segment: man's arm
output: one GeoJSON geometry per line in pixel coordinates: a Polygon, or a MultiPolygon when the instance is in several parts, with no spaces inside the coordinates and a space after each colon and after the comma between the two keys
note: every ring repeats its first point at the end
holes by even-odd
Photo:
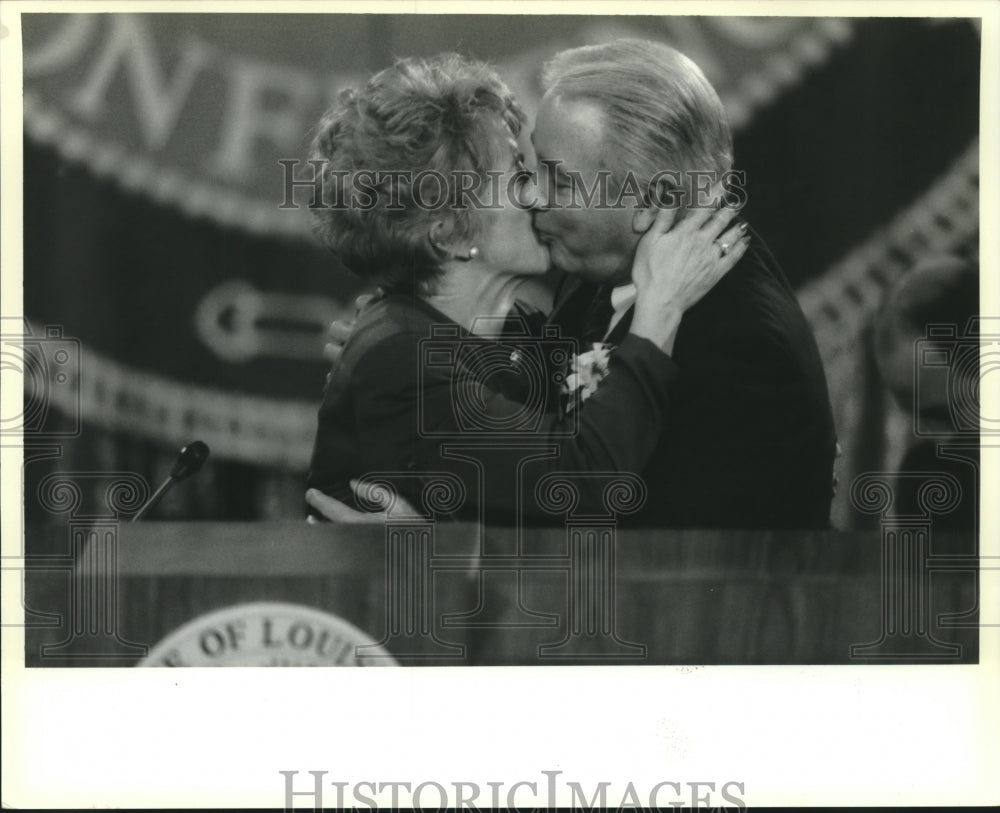
{"type": "MultiPolygon", "coordinates": [[[[305,497],[308,505],[320,515],[330,521],[347,524],[383,524],[387,520],[390,500],[389,496],[383,489],[374,489],[365,492],[366,500],[376,500],[382,510],[377,512],[359,511],[332,497],[313,488],[307,490],[305,497]]],[[[395,495],[394,506],[400,513],[413,515],[417,512],[403,497],[395,495]]],[[[350,480],[350,487],[356,496],[359,491],[359,480],[350,480]]],[[[311,524],[318,524],[316,517],[311,513],[306,520],[311,524]]]]}

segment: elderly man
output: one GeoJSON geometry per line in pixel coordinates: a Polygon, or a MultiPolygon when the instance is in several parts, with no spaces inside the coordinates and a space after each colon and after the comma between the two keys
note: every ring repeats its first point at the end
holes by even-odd
{"type": "MultiPolygon", "coordinates": [[[[721,101],[696,64],[666,45],[640,40],[620,40],[561,52],[544,68],[544,90],[532,138],[541,171],[534,217],[535,229],[548,248],[553,266],[566,273],[550,321],[581,342],[615,344],[629,331],[635,292],[629,272],[640,239],[670,197],[683,204],[693,203],[732,168],[732,138],[721,101]],[[601,176],[608,180],[608,195],[592,194],[601,176]],[[619,205],[629,197],[643,196],[640,205],[619,205]]],[[[836,440],[823,368],[812,333],[784,275],[760,238],[756,235],[739,265],[682,318],[672,357],[680,372],[666,425],[650,464],[641,474],[649,492],[644,510],[630,520],[639,525],[669,527],[814,528],[828,526],[836,440]]],[[[310,494],[308,501],[332,518],[344,515],[321,495],[310,494]]]]}
{"type": "MultiPolygon", "coordinates": [[[[682,372],[669,421],[651,465],[642,473],[651,496],[640,520],[650,525],[718,527],[822,527],[828,524],[836,441],[824,372],[813,335],[788,283],[765,244],[756,236],[744,258],[682,321],[672,357],[682,372]]],[[[545,67],[544,90],[532,138],[539,162],[558,162],[555,181],[544,186],[534,225],[549,249],[553,264],[567,273],[551,320],[582,341],[616,342],[628,329],[634,292],[629,279],[630,262],[641,234],[649,225],[651,212],[564,206],[571,174],[593,179],[600,170],[611,170],[613,183],[630,172],[646,182],[665,170],[681,174],[680,190],[693,198],[704,177],[722,177],[732,166],[732,139],[721,101],[696,64],[667,45],[638,40],[623,40],[561,52],[545,67]]]]}

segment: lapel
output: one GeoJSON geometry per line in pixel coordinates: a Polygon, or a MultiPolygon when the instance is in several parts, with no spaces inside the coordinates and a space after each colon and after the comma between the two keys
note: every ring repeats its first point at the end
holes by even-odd
{"type": "Polygon", "coordinates": [[[634,303],[624,314],[604,341],[609,344],[618,346],[621,343],[629,331],[635,308],[634,303]]]}

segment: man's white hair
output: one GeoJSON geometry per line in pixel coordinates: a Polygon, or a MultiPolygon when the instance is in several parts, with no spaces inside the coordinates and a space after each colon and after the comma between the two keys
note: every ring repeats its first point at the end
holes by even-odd
{"type": "Polygon", "coordinates": [[[686,56],[665,44],[637,39],[619,39],[609,43],[575,48],[558,53],[543,67],[542,88],[562,99],[584,100],[595,104],[603,113],[607,137],[622,150],[622,164],[609,168],[617,175],[632,171],[644,187],[659,171],[672,170],[682,172],[683,187],[692,191],[687,172],[703,170],[721,174],[732,168],[732,135],[721,100],[698,66],[686,56]]]}

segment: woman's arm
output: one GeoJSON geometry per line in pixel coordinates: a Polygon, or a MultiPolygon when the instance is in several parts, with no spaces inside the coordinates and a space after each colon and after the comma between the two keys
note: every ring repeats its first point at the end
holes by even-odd
{"type": "MultiPolygon", "coordinates": [[[[456,369],[427,369],[426,337],[398,333],[372,348],[357,366],[352,387],[355,397],[356,432],[365,473],[377,472],[390,481],[403,496],[419,506],[421,480],[439,472],[460,478],[468,499],[459,514],[468,519],[484,518],[490,523],[554,520],[535,499],[535,488],[540,479],[552,473],[639,472],[646,466],[670,409],[671,385],[678,373],[671,359],[646,339],[628,335],[611,357],[608,377],[584,405],[567,414],[543,399],[527,407],[523,401],[509,399],[472,375],[455,375],[456,369]]],[[[472,336],[454,340],[452,357],[481,353],[487,362],[495,345],[472,336]]],[[[582,481],[581,488],[586,505],[601,499],[602,483],[582,481]]]]}

